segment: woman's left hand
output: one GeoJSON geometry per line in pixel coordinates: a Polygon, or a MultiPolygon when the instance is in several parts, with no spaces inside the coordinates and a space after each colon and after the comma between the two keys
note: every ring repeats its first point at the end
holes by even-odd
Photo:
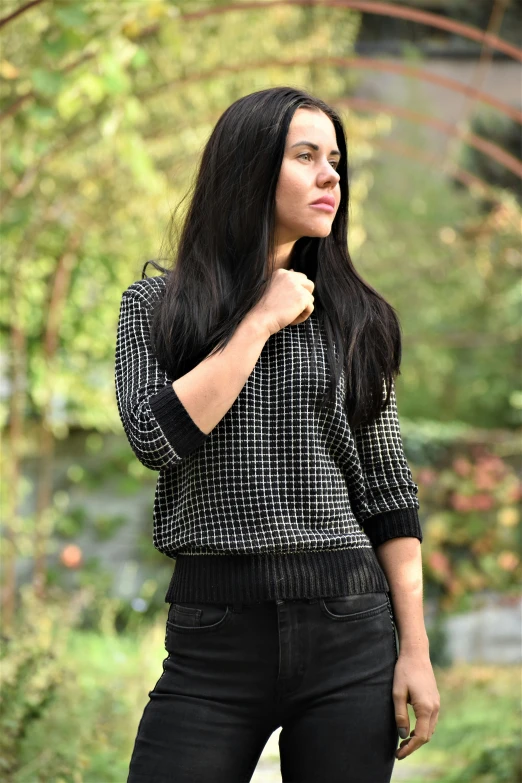
{"type": "Polygon", "coordinates": [[[428,650],[414,650],[399,652],[395,668],[392,694],[394,703],[396,724],[398,729],[405,728],[407,732],[395,754],[397,759],[400,760],[410,755],[431,739],[438,719],[440,707],[440,698],[428,650]],[[416,718],[415,729],[410,732],[410,723],[407,706],[408,702],[412,705],[416,718]]]}

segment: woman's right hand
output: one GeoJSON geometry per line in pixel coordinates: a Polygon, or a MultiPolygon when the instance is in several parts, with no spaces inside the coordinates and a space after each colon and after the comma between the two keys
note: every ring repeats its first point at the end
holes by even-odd
{"type": "Polygon", "coordinates": [[[305,321],[310,315],[314,309],[314,299],[313,295],[314,283],[303,273],[280,268],[274,271],[268,283],[268,287],[263,296],[250,312],[251,316],[258,318],[269,331],[270,335],[274,334],[288,325],[296,325],[305,321]]]}

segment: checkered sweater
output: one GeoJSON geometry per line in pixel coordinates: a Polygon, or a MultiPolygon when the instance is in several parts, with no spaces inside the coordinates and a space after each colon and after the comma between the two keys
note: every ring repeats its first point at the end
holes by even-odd
{"type": "Polygon", "coordinates": [[[176,563],[165,601],[256,601],[339,595],[390,590],[374,550],[386,540],[403,535],[423,539],[418,514],[418,487],[414,482],[402,447],[394,385],[389,405],[374,423],[351,430],[342,403],[346,383],[343,371],[334,408],[320,408],[317,395],[325,389],[328,378],[325,338],[315,311],[301,324],[288,326],[269,337],[250,376],[230,409],[208,435],[199,429],[173,389],[172,381],[159,365],[151,349],[149,328],[152,303],[165,291],[164,275],[137,280],[123,293],[118,322],[115,359],[115,387],[118,410],[130,446],[142,465],[158,473],[153,512],[153,544],[176,563]],[[312,364],[307,332],[319,341],[315,369],[312,364]]]}

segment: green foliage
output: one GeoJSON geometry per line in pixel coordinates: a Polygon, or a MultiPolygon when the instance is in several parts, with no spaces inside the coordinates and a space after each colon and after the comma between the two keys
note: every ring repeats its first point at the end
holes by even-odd
{"type": "MultiPolygon", "coordinates": [[[[414,422],[433,421],[445,426],[460,422],[474,427],[514,429],[522,424],[519,360],[522,253],[519,238],[521,209],[509,191],[495,191],[500,203],[488,206],[474,194],[453,189],[443,171],[433,170],[427,177],[425,168],[405,158],[385,156],[366,173],[368,193],[364,211],[364,241],[352,256],[360,272],[397,310],[403,329],[403,354],[402,375],[397,384],[400,413],[414,422]]],[[[421,149],[427,145],[411,129],[404,127],[401,132],[404,143],[421,149]]],[[[432,107],[415,107],[430,114],[432,107]]]]}
{"type": "MultiPolygon", "coordinates": [[[[461,664],[445,670],[436,669],[436,677],[441,699],[441,709],[438,723],[432,740],[423,749],[426,763],[435,762],[440,773],[434,778],[440,783],[514,783],[520,779],[521,750],[520,733],[521,710],[520,705],[520,682],[519,667],[472,666],[461,664]]],[[[422,776],[417,779],[413,778],[413,783],[425,783],[422,776]]]]}
{"type": "MultiPolygon", "coordinates": [[[[66,590],[51,585],[46,600],[38,601],[28,585],[20,590],[20,603],[13,632],[2,636],[0,642],[0,778],[7,783],[45,783],[50,780],[71,783],[79,780],[92,783],[120,781],[123,777],[132,739],[128,729],[129,710],[134,709],[133,721],[137,724],[139,708],[147,692],[137,673],[143,671],[152,679],[161,659],[161,642],[164,636],[158,628],[152,631],[157,661],[150,660],[150,648],[139,651],[134,635],[145,636],[150,644],[149,620],[135,616],[126,623],[128,637],[119,639],[116,630],[122,602],[107,596],[107,586],[99,570],[90,581],[86,570],[81,588],[72,595],[66,590]],[[132,671],[126,672],[127,654],[131,648],[132,671]],[[141,655],[143,659],[136,669],[136,655],[141,655]]],[[[141,594],[149,598],[156,585],[145,582],[141,594]]],[[[165,614],[165,603],[159,608],[165,614]]]]}
{"type": "MultiPolygon", "coordinates": [[[[22,589],[20,594],[22,605],[16,624],[16,631],[8,636],[2,635],[0,646],[0,691],[1,695],[0,728],[0,775],[4,781],[11,781],[18,767],[20,749],[28,732],[44,720],[68,676],[73,676],[72,671],[68,670],[66,656],[64,652],[68,628],[68,613],[58,603],[50,603],[43,608],[28,589],[22,589]]],[[[33,775],[37,775],[37,770],[33,768],[33,775]]]]}
{"type": "Polygon", "coordinates": [[[442,609],[468,609],[472,594],[485,590],[515,591],[522,577],[522,564],[520,560],[520,530],[522,485],[513,467],[486,447],[472,445],[466,450],[462,443],[450,458],[451,462],[437,468],[427,467],[415,472],[415,477],[419,485],[419,498],[425,516],[423,524],[424,535],[423,546],[424,573],[428,593],[438,596],[442,609]]]}
{"type": "Polygon", "coordinates": [[[444,779],[444,783],[511,783],[522,780],[522,747],[519,729],[514,729],[506,736],[492,740],[485,740],[484,744],[475,747],[470,758],[465,766],[449,773],[444,779]]]}
{"type": "MultiPolygon", "coordinates": [[[[470,132],[488,140],[497,145],[516,159],[520,157],[520,124],[514,120],[491,110],[482,109],[473,114],[470,124],[470,132]]],[[[474,147],[464,146],[461,153],[462,165],[469,171],[496,186],[512,192],[518,203],[522,205],[522,188],[520,176],[492,158],[485,155],[474,147]]]]}
{"type": "Polygon", "coordinates": [[[14,634],[2,639],[1,658],[2,710],[0,716],[0,777],[7,783],[101,783],[118,783],[125,778],[135,733],[148,691],[158,676],[164,651],[164,621],[153,627],[144,624],[135,628],[136,633],[121,637],[115,633],[114,614],[100,595],[85,589],[76,593],[73,599],[64,591],[52,589],[46,602],[37,602],[25,588],[14,634]],[[88,611],[99,618],[92,631],[79,630],[88,611]]]}
{"type": "Polygon", "coordinates": [[[74,538],[80,534],[85,528],[88,518],[87,512],[85,508],[81,506],[70,510],[67,514],[63,514],[58,517],[55,527],[55,535],[65,538],[74,538]]]}
{"type": "Polygon", "coordinates": [[[123,514],[97,514],[93,521],[95,533],[98,540],[103,541],[111,539],[116,532],[126,523],[126,516],[123,514]]]}

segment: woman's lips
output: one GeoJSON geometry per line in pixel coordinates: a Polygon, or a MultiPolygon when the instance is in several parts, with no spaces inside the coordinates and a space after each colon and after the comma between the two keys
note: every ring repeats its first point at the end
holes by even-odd
{"type": "Polygon", "coordinates": [[[332,213],[335,211],[333,206],[330,205],[325,203],[317,203],[319,204],[315,204],[309,205],[313,208],[323,210],[332,213]]]}

